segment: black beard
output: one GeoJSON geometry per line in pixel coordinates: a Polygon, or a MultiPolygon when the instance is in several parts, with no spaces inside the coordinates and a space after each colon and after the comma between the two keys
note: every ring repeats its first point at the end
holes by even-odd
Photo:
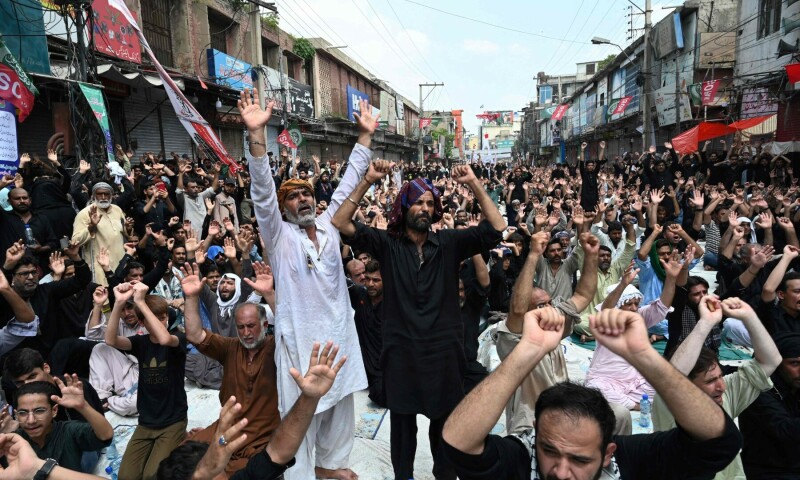
{"type": "Polygon", "coordinates": [[[408,217],[406,222],[406,226],[410,229],[417,232],[422,233],[429,231],[431,223],[431,218],[426,214],[420,214],[414,217],[408,217]]]}

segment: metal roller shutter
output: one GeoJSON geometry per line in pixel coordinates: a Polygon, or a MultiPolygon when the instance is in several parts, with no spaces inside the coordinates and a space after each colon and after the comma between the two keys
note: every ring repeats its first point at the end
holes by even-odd
{"type": "Polygon", "coordinates": [[[220,134],[220,140],[223,144],[231,158],[238,162],[244,155],[243,141],[244,137],[244,128],[237,128],[219,127],[216,129],[220,134]]]}
{"type": "Polygon", "coordinates": [[[193,143],[191,138],[176,115],[171,103],[168,101],[161,105],[161,118],[164,135],[164,144],[167,155],[174,151],[180,155],[187,154],[191,156],[193,148],[193,143]]]}
{"type": "MultiPolygon", "coordinates": [[[[147,152],[161,152],[161,133],[159,127],[157,107],[158,103],[166,99],[166,93],[155,89],[132,89],[132,94],[124,101],[125,115],[125,127],[129,141],[135,140],[137,145],[135,150],[138,156],[147,152]]],[[[164,103],[169,104],[168,100],[164,103]]]]}
{"type": "Polygon", "coordinates": [[[24,122],[17,126],[18,151],[20,155],[23,153],[35,154],[45,159],[47,154],[47,143],[51,136],[55,133],[55,129],[53,125],[53,114],[49,104],[46,100],[37,99],[31,112],[24,122]]]}

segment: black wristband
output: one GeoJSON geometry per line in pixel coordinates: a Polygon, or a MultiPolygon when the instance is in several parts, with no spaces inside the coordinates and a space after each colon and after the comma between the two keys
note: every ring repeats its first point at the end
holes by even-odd
{"type": "Polygon", "coordinates": [[[46,463],[37,471],[38,472],[34,475],[33,480],[43,480],[47,479],[52,471],[58,463],[55,459],[49,458],[44,462],[46,463]]]}

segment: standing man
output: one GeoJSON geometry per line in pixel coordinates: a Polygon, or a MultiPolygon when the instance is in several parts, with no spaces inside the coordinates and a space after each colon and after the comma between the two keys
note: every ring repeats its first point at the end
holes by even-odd
{"type": "Polygon", "coordinates": [[[430,226],[441,219],[443,211],[439,191],[427,179],[417,178],[403,186],[395,200],[387,230],[372,228],[351,220],[359,202],[373,182],[388,174],[391,167],[377,161],[334,217],[333,224],[355,249],[370,251],[381,264],[384,292],[383,352],[381,361],[387,405],[391,413],[391,455],[396,480],[407,480],[414,477],[413,466],[416,448],[416,415],[420,413],[431,419],[429,434],[434,461],[433,474],[438,479],[456,479],[453,467],[442,457],[441,433],[446,417],[462,398],[465,358],[458,289],[460,264],[466,259],[496,246],[506,225],[503,218],[469,165],[459,165],[453,169],[452,178],[459,184],[468,186],[479,203],[484,219],[479,225],[461,230],[449,229],[432,232],[430,226]]]}
{"type": "Polygon", "coordinates": [[[107,182],[97,182],[92,189],[92,203],[79,212],[75,218],[73,228],[72,244],[76,244],[82,248],[82,256],[86,261],[93,273],[94,282],[107,287],[108,283],[104,270],[97,261],[101,249],[107,249],[110,269],[115,270],[125,253],[123,246],[125,215],[120,207],[112,203],[113,189],[107,182]]]}
{"type": "Polygon", "coordinates": [[[246,154],[252,178],[251,190],[257,221],[263,236],[265,256],[270,259],[275,278],[276,302],[275,333],[280,416],[285,417],[301,393],[289,371],[292,367],[305,374],[313,343],[331,339],[351,356],[332,389],[320,400],[314,419],[296,456],[296,464],[286,475],[286,479],[333,478],[356,480],[357,476],[347,467],[354,439],[355,419],[353,393],[368,387],[342,263],[340,239],[331,222],[333,215],[343,206],[369,165],[371,154],[369,147],[378,119],[371,116],[369,103],[361,102],[360,115],[356,114],[359,136],[351,154],[349,166],[326,211],[317,218],[313,186],[308,181],[296,179],[284,181],[277,193],[266,155],[265,127],[270,119],[274,102],[270,102],[266,110],[260,109],[258,93],[244,90],[238,103],[239,112],[249,131],[249,150],[246,154]]]}

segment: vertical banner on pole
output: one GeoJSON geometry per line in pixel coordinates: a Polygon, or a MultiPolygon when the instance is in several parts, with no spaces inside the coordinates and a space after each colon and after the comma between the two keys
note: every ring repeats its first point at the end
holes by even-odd
{"type": "Polygon", "coordinates": [[[18,164],[17,131],[16,127],[15,110],[15,106],[9,102],[4,100],[0,100],[0,177],[7,175],[13,175],[17,172],[18,164]]]}
{"type": "Polygon", "coordinates": [[[106,149],[109,163],[116,160],[113,152],[113,146],[111,137],[107,112],[102,91],[99,88],[81,83],[79,86],[84,96],[88,102],[97,120],[104,135],[106,143],[106,149]]]}

